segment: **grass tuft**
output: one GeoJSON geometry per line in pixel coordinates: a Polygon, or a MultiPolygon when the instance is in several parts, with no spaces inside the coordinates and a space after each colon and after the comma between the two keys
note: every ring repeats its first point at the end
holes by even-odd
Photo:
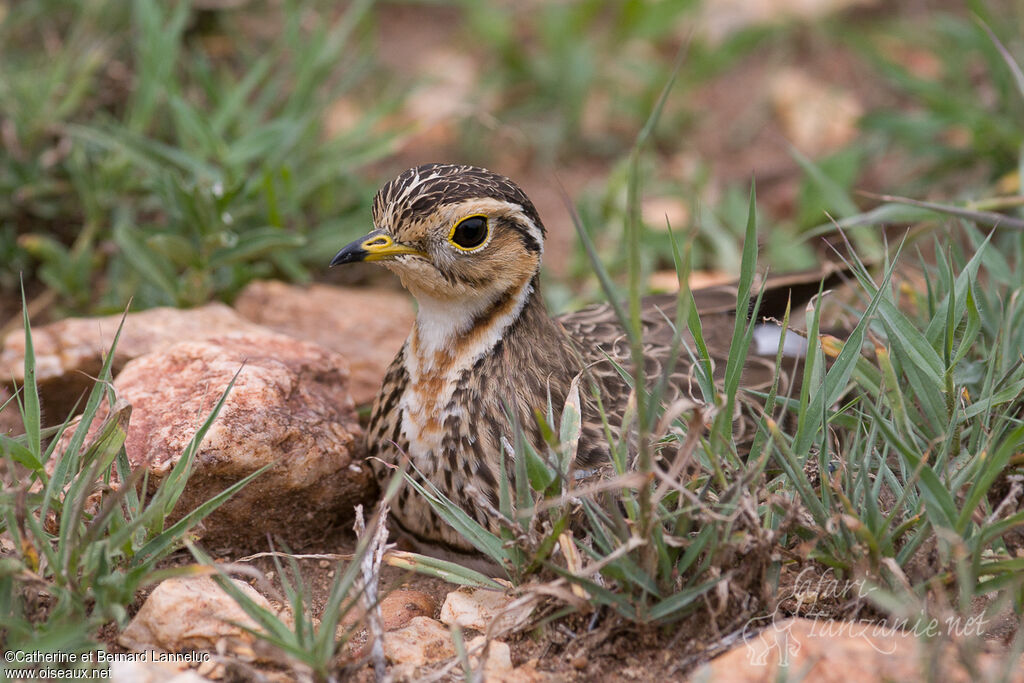
{"type": "Polygon", "coordinates": [[[96,634],[105,624],[124,626],[138,590],[176,571],[158,569],[158,562],[185,543],[195,525],[261,472],[242,479],[168,527],[165,520],[183,492],[197,449],[223,405],[228,389],[185,449],[179,461],[155,490],[147,495],[145,470],[131,471],[124,446],[132,409],[116,399],[111,385],[111,362],[120,332],[120,327],[80,417],[52,429],[40,429],[39,396],[34,379],[36,360],[26,312],[24,382],[17,393],[25,433],[19,437],[0,434],[0,453],[3,473],[0,497],[0,533],[5,540],[0,596],[4,616],[3,639],[8,650],[78,653],[97,648],[96,634]],[[106,417],[99,418],[102,403],[107,404],[106,417]]]}

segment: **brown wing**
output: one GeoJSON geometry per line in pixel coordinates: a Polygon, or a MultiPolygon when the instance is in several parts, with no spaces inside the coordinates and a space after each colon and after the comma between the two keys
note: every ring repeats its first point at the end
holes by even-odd
{"type": "MultiPolygon", "coordinates": [[[[594,377],[602,387],[602,395],[607,413],[620,419],[625,411],[630,387],[614,364],[631,373],[630,353],[628,340],[611,304],[599,304],[557,318],[589,366],[594,377]]],[[[723,382],[735,323],[737,290],[734,284],[694,290],[693,295],[700,316],[702,333],[712,364],[714,381],[723,382]]],[[[642,301],[641,319],[644,348],[644,369],[648,387],[652,387],[671,357],[672,338],[675,332],[676,295],[665,294],[645,297],[642,301]]],[[[759,319],[782,320],[788,302],[795,311],[817,293],[823,280],[826,288],[838,282],[845,270],[831,265],[824,269],[769,278],[765,282],[761,305],[758,312],[759,319]]],[[[778,392],[783,395],[799,390],[794,380],[801,375],[798,359],[790,359],[776,372],[777,346],[772,345],[761,354],[752,348],[746,360],[740,382],[743,389],[755,392],[767,392],[779,374],[778,392]]],[[[679,398],[688,398],[697,402],[701,399],[695,366],[686,350],[682,349],[675,360],[665,400],[670,402],[679,398]]],[[[683,341],[696,357],[696,345],[684,322],[680,329],[683,341]]]]}
{"type": "Polygon", "coordinates": [[[383,484],[392,473],[376,459],[378,458],[392,464],[397,464],[399,453],[407,450],[408,445],[401,433],[401,415],[399,409],[399,402],[409,380],[405,365],[406,346],[403,346],[386,372],[380,391],[375,399],[366,433],[367,453],[371,467],[380,483],[383,484]]]}

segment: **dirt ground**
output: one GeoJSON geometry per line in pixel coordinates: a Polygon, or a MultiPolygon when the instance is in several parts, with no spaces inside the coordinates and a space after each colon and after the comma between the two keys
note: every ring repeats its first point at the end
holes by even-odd
{"type": "MultiPolygon", "coordinates": [[[[720,629],[710,627],[704,619],[685,620],[675,625],[657,628],[637,627],[607,610],[595,613],[574,615],[501,639],[510,645],[513,665],[517,667],[531,662],[538,671],[557,676],[553,680],[576,681],[682,681],[693,668],[726,648],[719,644],[724,635],[720,629]]],[[[430,594],[439,609],[448,593],[458,587],[441,580],[385,566],[381,579],[381,596],[397,589],[411,589],[430,594]]],[[[312,596],[311,613],[321,615],[333,581],[336,564],[331,560],[300,560],[303,577],[312,596]]],[[[372,666],[367,658],[358,656],[366,638],[366,631],[358,631],[341,659],[351,680],[365,682],[375,680],[372,666]]],[[[327,533],[321,542],[291,550],[297,554],[350,554],[355,546],[355,536],[349,531],[339,528],[327,533]]],[[[246,681],[257,675],[290,674],[288,669],[264,666],[251,666],[236,662],[226,667],[224,681],[246,681]]],[[[246,563],[263,572],[281,590],[272,558],[261,557],[246,563]]],[[[213,549],[218,561],[235,562],[253,549],[225,548],[213,549]]],[[[102,637],[110,651],[127,652],[117,643],[117,630],[111,629],[102,637]]],[[[169,558],[162,565],[169,567],[192,563],[191,556],[183,552],[169,558]]],[[[730,630],[740,630],[747,619],[739,616],[730,630]]],[[[141,593],[134,606],[135,611],[140,607],[149,593],[141,593]]],[[[425,676],[432,670],[425,666],[418,673],[425,676]]],[[[478,633],[467,630],[466,641],[478,633]]],[[[454,675],[458,677],[462,669],[456,669],[454,675]]]]}

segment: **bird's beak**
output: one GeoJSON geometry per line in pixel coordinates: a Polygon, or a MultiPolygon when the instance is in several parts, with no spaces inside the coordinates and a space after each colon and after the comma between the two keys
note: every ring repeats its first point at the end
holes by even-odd
{"type": "Polygon", "coordinates": [[[386,260],[401,255],[410,255],[427,256],[420,250],[395,241],[390,235],[381,230],[376,230],[356,240],[342,248],[331,261],[330,266],[339,265],[363,261],[368,262],[386,260]]]}

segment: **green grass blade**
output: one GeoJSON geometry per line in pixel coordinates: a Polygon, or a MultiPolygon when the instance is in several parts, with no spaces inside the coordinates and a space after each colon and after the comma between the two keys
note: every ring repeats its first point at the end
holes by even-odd
{"type": "Polygon", "coordinates": [[[36,375],[36,362],[27,305],[23,282],[21,291],[22,303],[22,317],[24,329],[25,349],[25,355],[23,368],[24,376],[21,393],[22,420],[27,442],[27,449],[38,459],[42,452],[41,447],[41,410],[36,375]]]}

